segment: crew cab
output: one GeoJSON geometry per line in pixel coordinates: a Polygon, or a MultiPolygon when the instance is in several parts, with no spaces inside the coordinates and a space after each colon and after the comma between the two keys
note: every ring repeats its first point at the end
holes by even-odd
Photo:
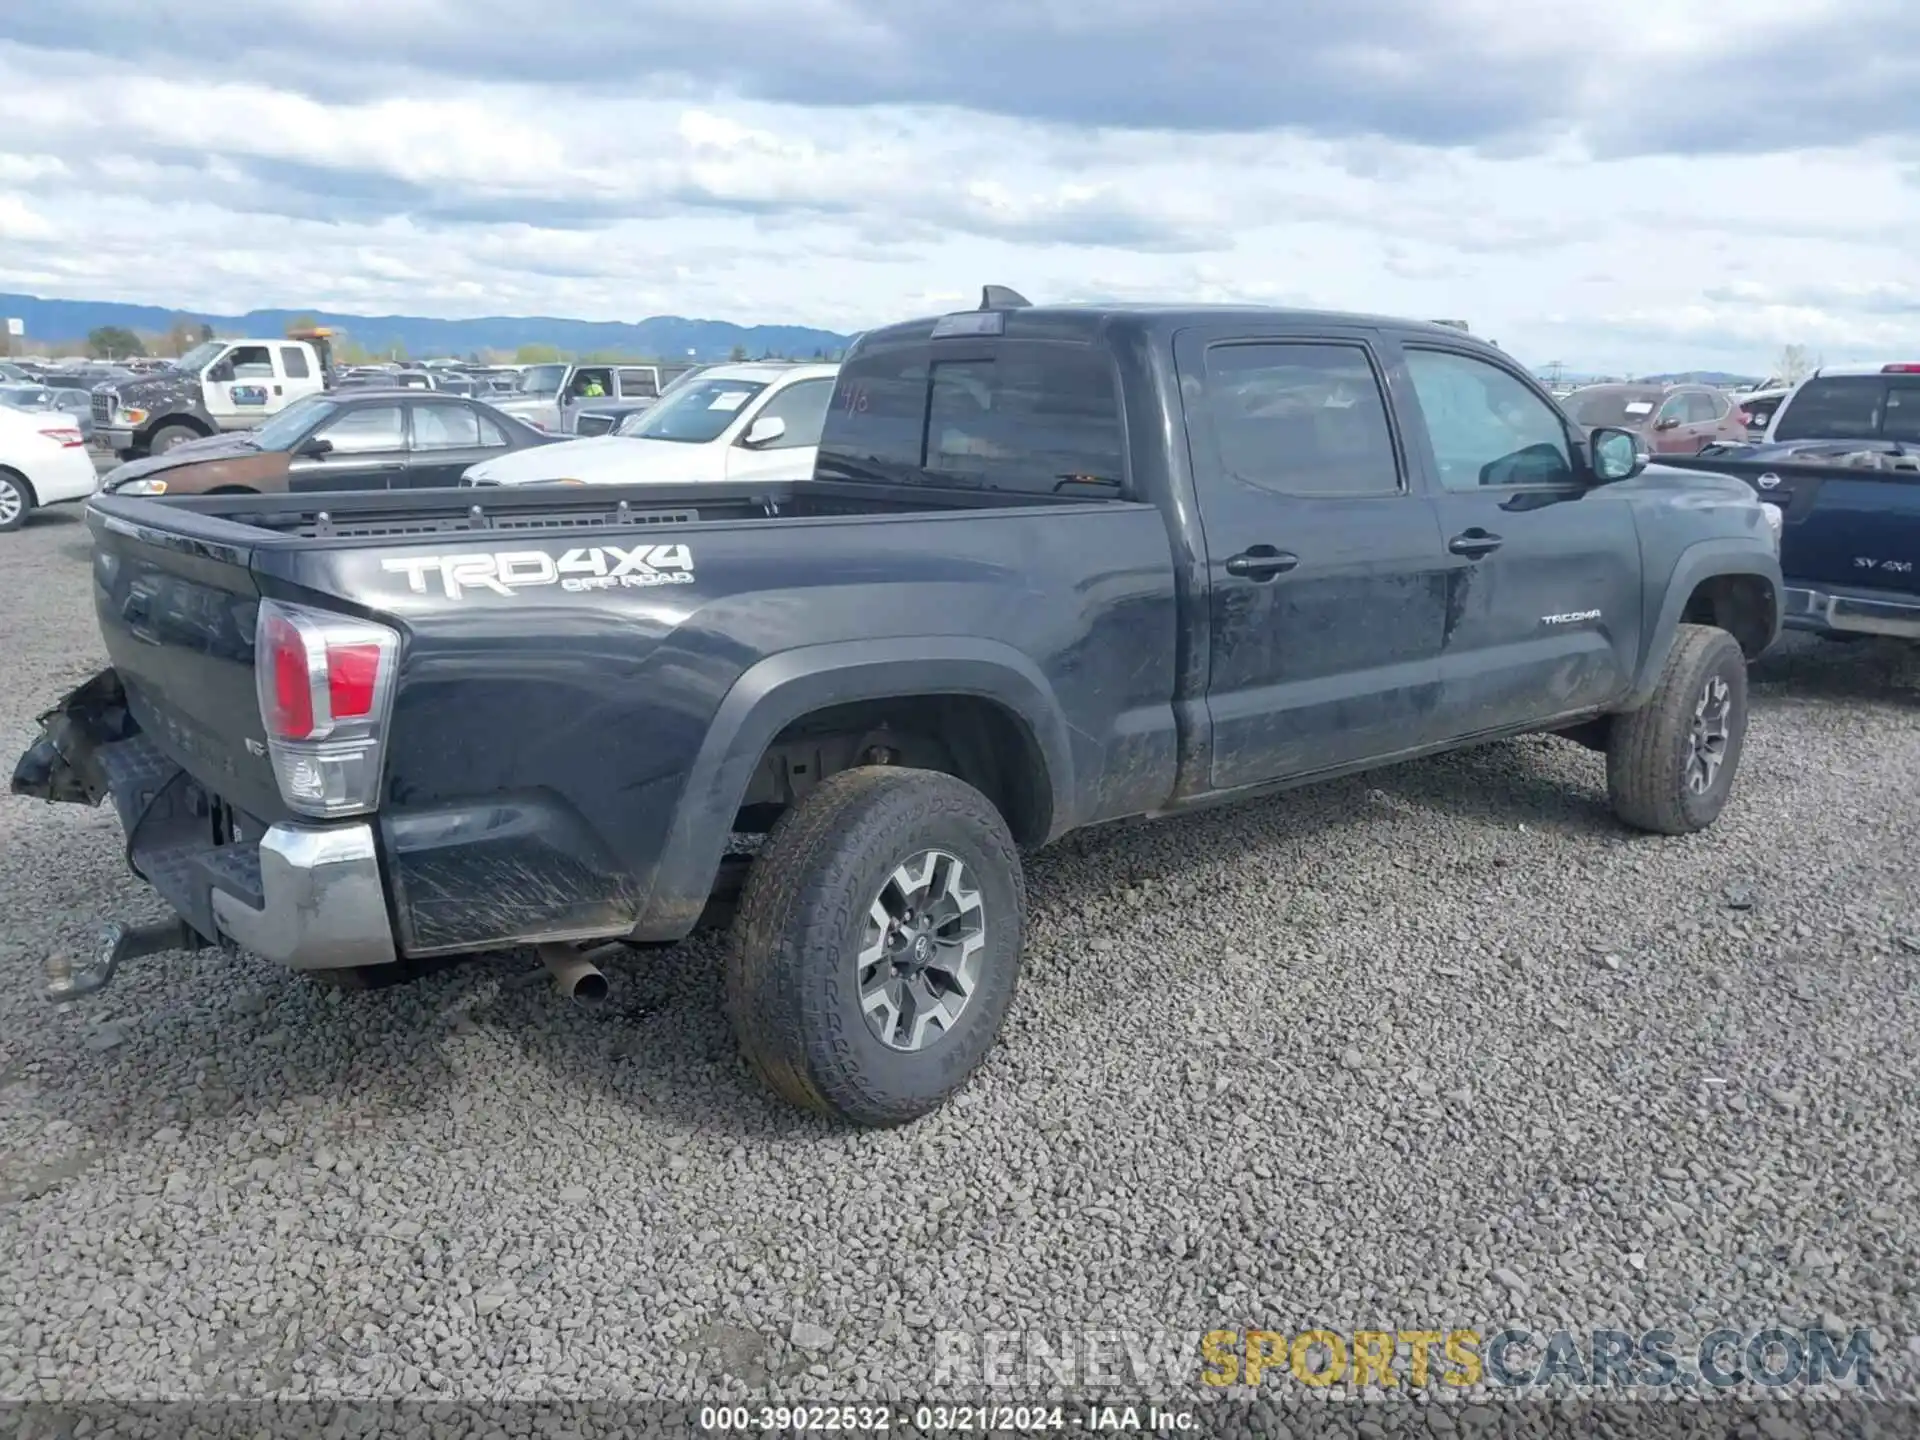
{"type": "MultiPolygon", "coordinates": [[[[1098,822],[1187,811],[1501,737],[1549,731],[1604,753],[1612,808],[1634,830],[1680,836],[1711,826],[1732,795],[1746,728],[1746,663],[1776,639],[1781,575],[1769,513],[1743,481],[1649,466],[1630,432],[1576,427],[1527,373],[1492,345],[1427,322],[1256,308],[1038,307],[991,286],[978,309],[865,332],[837,375],[812,477],[801,481],[166,499],[99,496],[90,508],[97,617],[112,665],[56,704],[15,771],[16,794],[116,807],[133,866],[181,917],[170,943],[239,945],[298,970],[366,980],[436,958],[531,944],[573,994],[605,991],[587,944],[665,944],[727,922],[724,1003],[745,1056],[780,1096],[846,1122],[885,1126],[924,1114],[963,1084],[994,1042],[1017,991],[1026,906],[1021,853],[1098,822]]],[[[99,986],[134,948],[129,931],[90,964],[52,974],[48,992],[66,1000],[99,986]]]]}
{"type": "Polygon", "coordinates": [[[161,372],[96,386],[92,392],[95,441],[123,460],[164,453],[177,445],[223,432],[252,429],[297,401],[326,389],[330,357],[324,331],[313,331],[305,338],[209,340],[196,345],[161,372]]]}

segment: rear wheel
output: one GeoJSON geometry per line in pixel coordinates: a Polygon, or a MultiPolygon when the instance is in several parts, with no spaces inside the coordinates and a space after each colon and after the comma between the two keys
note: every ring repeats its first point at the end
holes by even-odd
{"type": "Polygon", "coordinates": [[[27,515],[34,506],[34,498],[30,487],[24,477],[11,470],[0,469],[0,534],[17,530],[24,524],[27,515]]]}
{"type": "Polygon", "coordinates": [[[203,437],[194,427],[180,423],[167,423],[156,428],[150,437],[146,448],[149,455],[160,456],[178,445],[203,437]]]}
{"type": "Polygon", "coordinates": [[[1744,653],[1730,634],[1714,627],[1684,624],[1677,629],[1659,684],[1646,706],[1614,718],[1608,742],[1608,787],[1615,813],[1630,826],[1654,833],[1678,835],[1702,831],[1715,821],[1728,800],[1741,756],[1747,724],[1747,668],[1744,653]]]}
{"type": "Polygon", "coordinates": [[[833,776],[780,819],[756,859],[743,895],[726,972],[726,1005],[741,1051],[768,1087],[795,1105],[862,1127],[901,1124],[934,1110],[965,1082],[994,1044],[1015,993],[1023,938],[1025,891],[1018,852],[1001,815],[980,791],[945,773],[897,767],[862,767],[833,776]]]}

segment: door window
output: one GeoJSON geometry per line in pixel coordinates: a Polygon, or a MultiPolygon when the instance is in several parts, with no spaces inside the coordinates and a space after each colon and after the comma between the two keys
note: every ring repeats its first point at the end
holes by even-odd
{"type": "Polygon", "coordinates": [[[635,369],[622,369],[619,373],[620,391],[623,398],[657,398],[658,388],[653,372],[635,369]]]}
{"type": "Polygon", "coordinates": [[[478,448],[481,443],[478,417],[469,407],[449,404],[414,404],[411,449],[418,451],[478,448]]]}
{"type": "Polygon", "coordinates": [[[1380,496],[1400,493],[1401,481],[1383,391],[1365,348],[1357,345],[1317,343],[1239,343],[1211,346],[1206,356],[1205,406],[1224,468],[1243,482],[1293,496],[1380,496]]]}
{"type": "Polygon", "coordinates": [[[484,448],[502,448],[508,446],[508,439],[503,429],[493,420],[478,410],[473,412],[478,427],[480,437],[479,444],[484,448]]]}
{"type": "Polygon", "coordinates": [[[284,346],[279,348],[284,375],[290,379],[306,379],[311,375],[305,351],[300,346],[284,346]]]}
{"type": "Polygon", "coordinates": [[[612,370],[601,368],[590,368],[577,371],[567,393],[572,398],[604,398],[610,393],[612,384],[612,370]]]}
{"type": "Polygon", "coordinates": [[[756,448],[767,451],[816,446],[819,442],[828,403],[832,395],[834,382],[829,378],[796,382],[776,392],[757,413],[749,426],[763,418],[779,418],[785,421],[785,432],[778,440],[756,448]]]}
{"type": "Polygon", "coordinates": [[[1723,412],[1713,395],[1703,392],[1692,392],[1684,397],[1685,405],[1682,422],[1690,424],[1710,424],[1716,422],[1723,412]]]}
{"type": "Polygon", "coordinates": [[[237,381],[270,380],[274,377],[273,363],[267,346],[242,346],[234,349],[224,358],[223,366],[230,370],[232,379],[237,381]]]}
{"type": "Polygon", "coordinates": [[[328,439],[335,454],[362,454],[383,451],[401,451],[404,447],[402,420],[399,405],[361,408],[348,411],[316,431],[316,438],[328,439]]]}
{"type": "Polygon", "coordinates": [[[1408,368],[1442,484],[1451,491],[1504,486],[1571,485],[1577,481],[1566,432],[1558,413],[1521,381],[1503,369],[1481,359],[1445,351],[1411,348],[1406,353],[1408,368]]]}
{"type": "Polygon", "coordinates": [[[821,474],[826,477],[911,484],[967,485],[993,490],[1054,495],[1073,485],[1100,485],[1117,494],[1125,487],[1124,435],[1113,371],[1104,353],[1084,345],[1010,340],[982,353],[947,359],[941,345],[912,344],[873,350],[843,367],[832,395],[821,436],[821,474]]]}

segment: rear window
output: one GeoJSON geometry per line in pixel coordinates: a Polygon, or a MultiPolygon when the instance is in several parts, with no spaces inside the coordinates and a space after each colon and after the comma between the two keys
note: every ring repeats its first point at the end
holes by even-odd
{"type": "Polygon", "coordinates": [[[1920,376],[1911,381],[1871,376],[1833,376],[1809,380],[1785,402],[1772,437],[1777,440],[1882,439],[1910,442],[1920,441],[1920,376]]]}
{"type": "Polygon", "coordinates": [[[1035,494],[1070,493],[1076,486],[1093,485],[1120,494],[1125,480],[1123,427],[1112,367],[1105,354],[1090,347],[1053,342],[1004,341],[983,350],[977,343],[892,346],[858,355],[841,370],[820,441],[818,473],[827,478],[970,487],[1035,494]]]}

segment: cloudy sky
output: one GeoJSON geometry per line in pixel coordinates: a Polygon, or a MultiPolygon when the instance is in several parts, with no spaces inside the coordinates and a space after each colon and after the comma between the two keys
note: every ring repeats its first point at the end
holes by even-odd
{"type": "Polygon", "coordinates": [[[631,319],[662,313],[850,329],[970,301],[985,280],[1013,285],[1037,300],[1128,298],[1264,301],[1464,319],[1531,363],[1596,368],[1767,367],[1787,342],[1827,358],[1920,358],[1920,11],[1913,0],[986,0],[67,0],[0,5],[0,289],[234,311],[264,305],[455,316],[508,313],[631,319]]]}

